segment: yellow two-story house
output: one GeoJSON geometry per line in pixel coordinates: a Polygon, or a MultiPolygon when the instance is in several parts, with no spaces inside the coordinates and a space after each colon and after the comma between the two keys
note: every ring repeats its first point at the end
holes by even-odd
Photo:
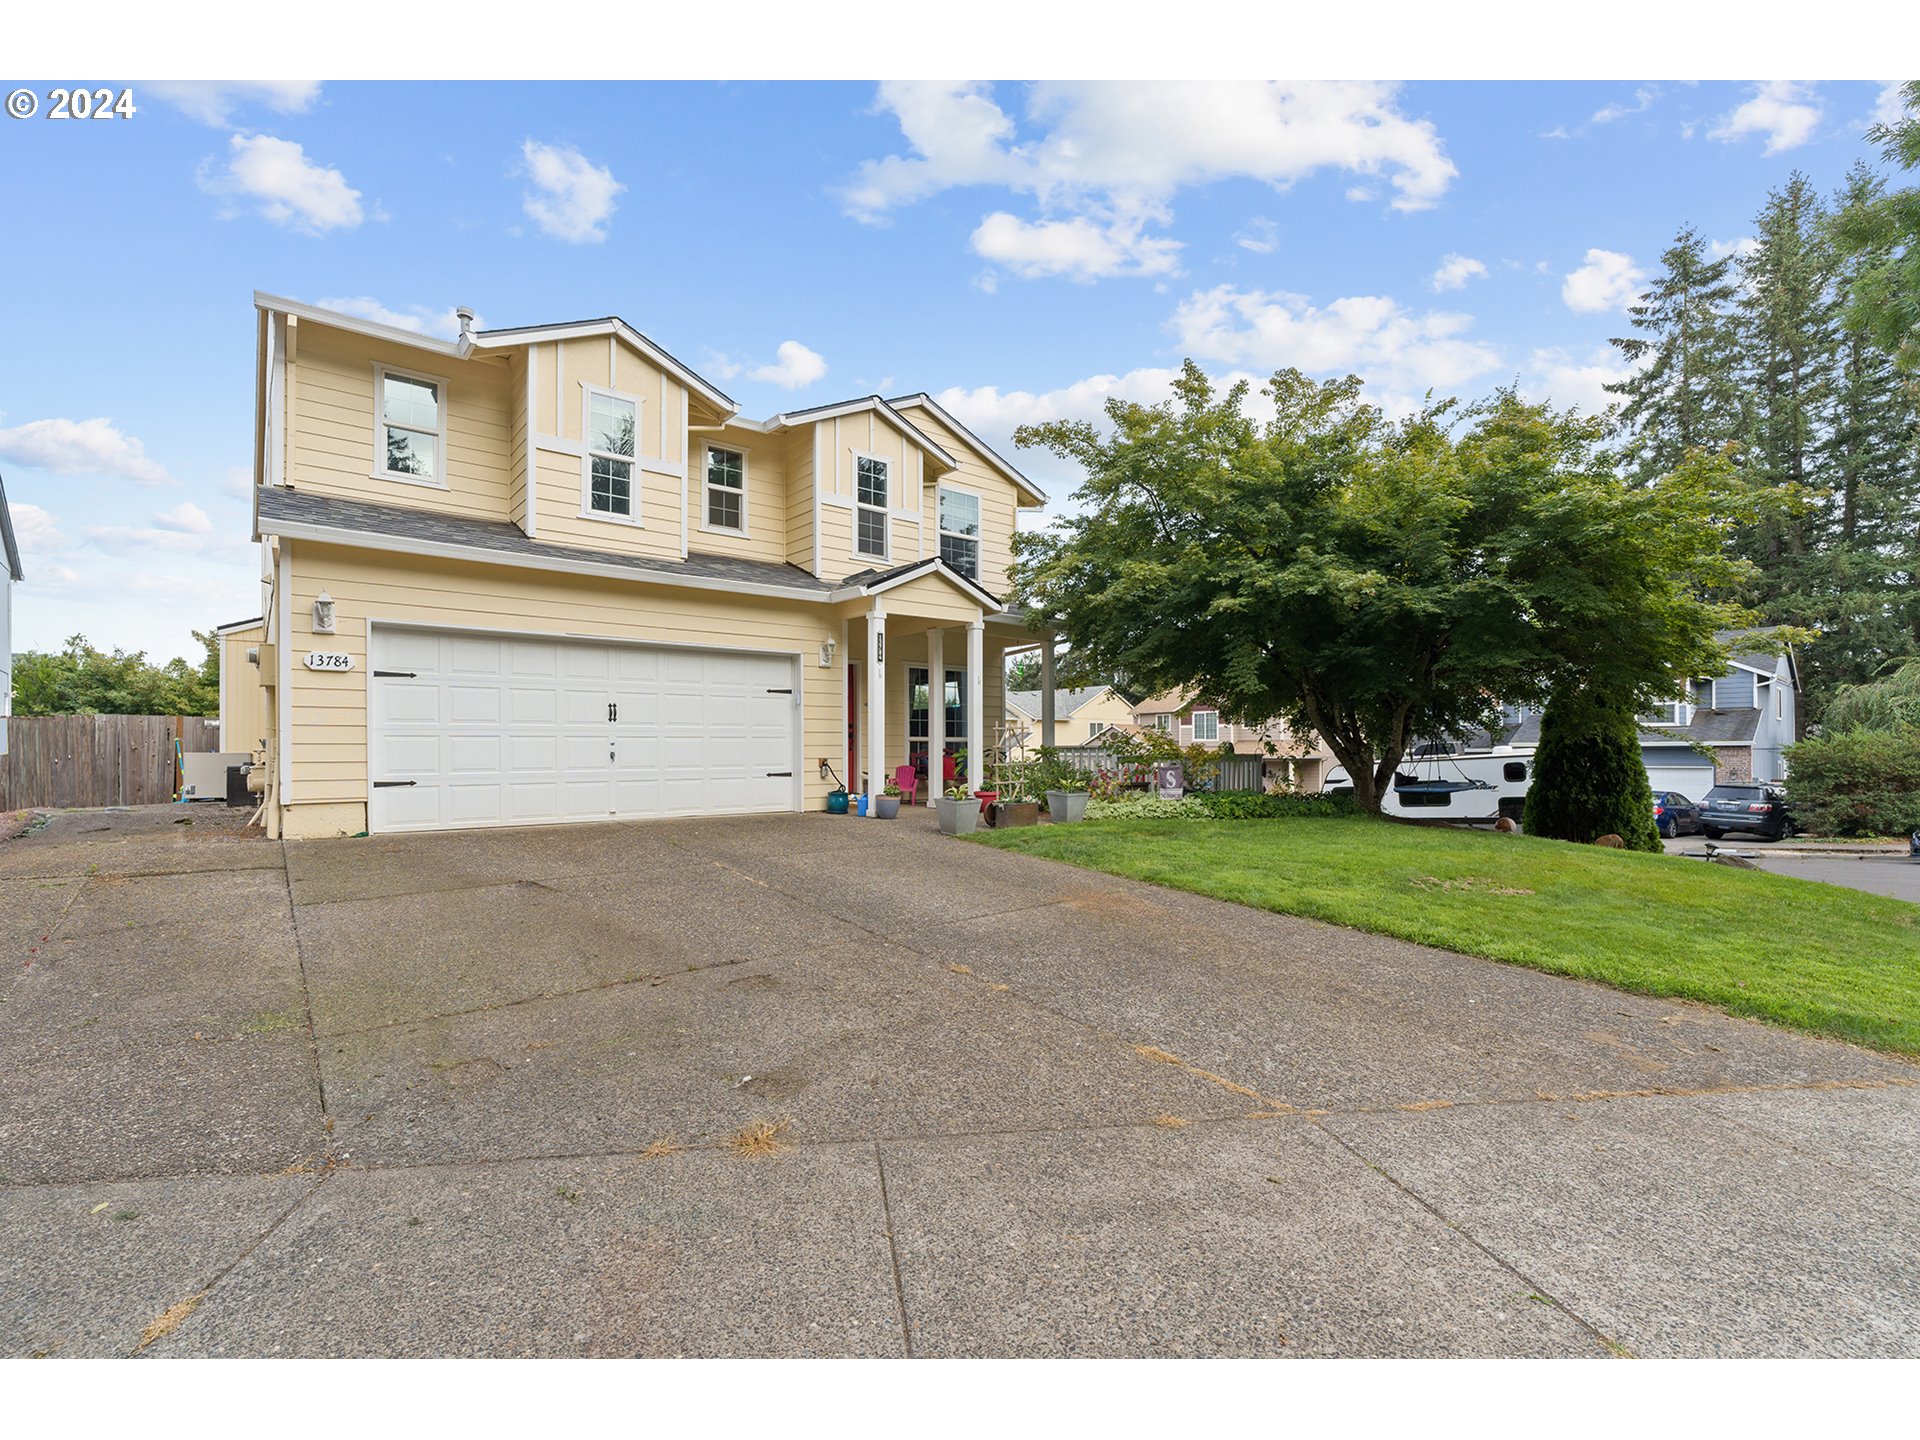
{"type": "Polygon", "coordinates": [[[261,544],[264,632],[256,648],[268,832],[293,837],[822,808],[832,788],[877,789],[903,765],[941,777],[943,754],[979,789],[983,756],[1004,724],[1004,656],[1043,641],[1003,599],[1017,513],[1046,497],[929,396],[867,397],[751,421],[715,386],[620,319],[477,331],[465,311],[458,340],[444,341],[262,293],[258,309],[254,538],[261,544]]]}

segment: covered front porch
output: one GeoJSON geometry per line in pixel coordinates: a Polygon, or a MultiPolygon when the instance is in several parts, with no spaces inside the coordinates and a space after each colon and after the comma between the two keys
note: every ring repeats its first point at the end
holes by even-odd
{"type": "Polygon", "coordinates": [[[995,755],[1034,742],[1024,718],[1006,707],[1004,674],[1008,655],[1038,649],[1043,658],[1044,730],[1050,730],[1053,698],[1051,636],[1028,630],[1023,614],[986,607],[942,571],[844,606],[840,647],[847,731],[844,752],[831,763],[854,794],[876,794],[910,766],[914,803],[929,806],[951,784],[984,789],[995,755]]]}

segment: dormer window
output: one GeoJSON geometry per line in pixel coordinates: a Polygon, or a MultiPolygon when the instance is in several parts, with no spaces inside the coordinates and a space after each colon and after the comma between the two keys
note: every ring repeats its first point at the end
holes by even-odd
{"type": "Polygon", "coordinates": [[[446,408],[444,382],[436,378],[402,373],[376,364],[374,368],[378,419],[375,438],[374,477],[445,488],[441,462],[445,451],[446,408]]]}
{"type": "Polygon", "coordinates": [[[636,522],[634,479],[638,417],[638,401],[609,391],[588,389],[586,395],[583,511],[587,516],[636,522]]]}
{"type": "Polygon", "coordinates": [[[884,459],[862,455],[855,457],[856,477],[854,549],[856,554],[885,560],[889,556],[888,519],[890,476],[890,462],[884,459]]]}
{"type": "Polygon", "coordinates": [[[707,466],[705,489],[705,529],[745,533],[746,456],[743,452],[710,445],[706,450],[707,466]]]}
{"type": "Polygon", "coordinates": [[[948,567],[978,583],[980,571],[979,562],[981,503],[979,495],[940,486],[937,495],[940,558],[948,567]]]}

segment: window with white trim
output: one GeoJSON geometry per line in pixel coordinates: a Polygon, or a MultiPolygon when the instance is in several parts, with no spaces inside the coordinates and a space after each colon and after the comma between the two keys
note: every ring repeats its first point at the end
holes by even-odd
{"type": "Polygon", "coordinates": [[[981,499],[977,494],[943,487],[937,488],[937,500],[940,558],[948,567],[978,583],[980,576],[979,557],[980,541],[981,499]]]}
{"type": "Polygon", "coordinates": [[[1089,722],[1087,739],[1090,741],[1111,728],[1108,722],[1094,720],[1089,722]]]}
{"type": "Polygon", "coordinates": [[[1665,701],[1655,705],[1635,717],[1640,723],[1660,725],[1676,725],[1681,723],[1682,718],[1680,713],[1682,701],[1665,701]]]}
{"type": "Polygon", "coordinates": [[[1213,742],[1219,739],[1219,716],[1217,711],[1196,709],[1192,713],[1192,727],[1193,739],[1196,743],[1213,742]]]}
{"type": "Polygon", "coordinates": [[[444,485],[441,462],[445,447],[445,396],[442,382],[376,366],[379,394],[379,430],[376,457],[377,473],[385,477],[423,484],[444,485]]]}
{"type": "Polygon", "coordinates": [[[706,449],[705,528],[745,532],[746,457],[743,452],[710,445],[706,449]]]}
{"type": "Polygon", "coordinates": [[[885,559],[888,555],[888,521],[890,464],[887,460],[866,456],[856,456],[855,532],[854,541],[856,554],[885,559]]]}
{"type": "Polygon", "coordinates": [[[609,392],[589,389],[587,393],[585,436],[585,509],[591,514],[629,520],[635,518],[634,481],[638,411],[637,401],[609,392]]]}

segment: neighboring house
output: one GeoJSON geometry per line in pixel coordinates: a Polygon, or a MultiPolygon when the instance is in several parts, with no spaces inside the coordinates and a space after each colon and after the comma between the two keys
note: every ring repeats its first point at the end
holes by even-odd
{"type": "Polygon", "coordinates": [[[220,750],[227,753],[264,752],[268,743],[264,695],[259,676],[260,650],[265,638],[264,616],[218,625],[214,632],[218,638],[220,750]]]}
{"type": "Polygon", "coordinates": [[[1134,707],[1133,726],[1171,736],[1179,745],[1229,743],[1234,754],[1262,756],[1265,779],[1313,793],[1322,788],[1325,773],[1335,762],[1330,750],[1314,735],[1299,737],[1280,720],[1256,727],[1225,722],[1216,706],[1188,690],[1175,690],[1151,697],[1134,707]]]}
{"type": "MultiPolygon", "coordinates": [[[[1055,698],[1055,745],[1062,747],[1096,743],[1101,733],[1113,727],[1131,724],[1134,706],[1122,693],[1108,685],[1057,690],[1055,698]]],[[[1039,749],[1043,703],[1041,691],[1008,691],[1006,699],[1008,718],[1023,727],[1010,738],[1009,752],[1016,758],[1025,758],[1039,749]]]]}
{"type": "Polygon", "coordinates": [[[0,757],[8,751],[7,722],[12,713],[12,693],[11,605],[13,584],[24,580],[24,573],[5,492],[4,481],[0,479],[0,573],[0,631],[0,757]]]}
{"type": "MultiPolygon", "coordinates": [[[[1653,790],[1674,790],[1696,800],[1716,783],[1752,780],[1784,781],[1788,767],[1783,751],[1798,739],[1799,671],[1791,646],[1778,655],[1757,647],[1755,642],[1774,631],[1770,628],[1721,633],[1715,637],[1730,647],[1733,659],[1724,675],[1692,679],[1684,695],[1637,717],[1642,756],[1653,790]]],[[[1540,711],[1509,707],[1501,713],[1506,724],[1503,743],[1525,748],[1538,745],[1540,711]]]]}
{"type": "Polygon", "coordinates": [[[1004,656],[1042,642],[1002,600],[1017,513],[1045,495],[928,395],[867,396],[752,421],[712,383],[618,318],[478,332],[465,311],[458,340],[445,340],[258,294],[254,537],[261,543],[264,631],[258,645],[270,833],[294,837],[672,815],[821,809],[837,774],[855,789],[942,749],[965,752],[969,785],[980,787],[983,745],[1004,722],[1004,656]]]}

